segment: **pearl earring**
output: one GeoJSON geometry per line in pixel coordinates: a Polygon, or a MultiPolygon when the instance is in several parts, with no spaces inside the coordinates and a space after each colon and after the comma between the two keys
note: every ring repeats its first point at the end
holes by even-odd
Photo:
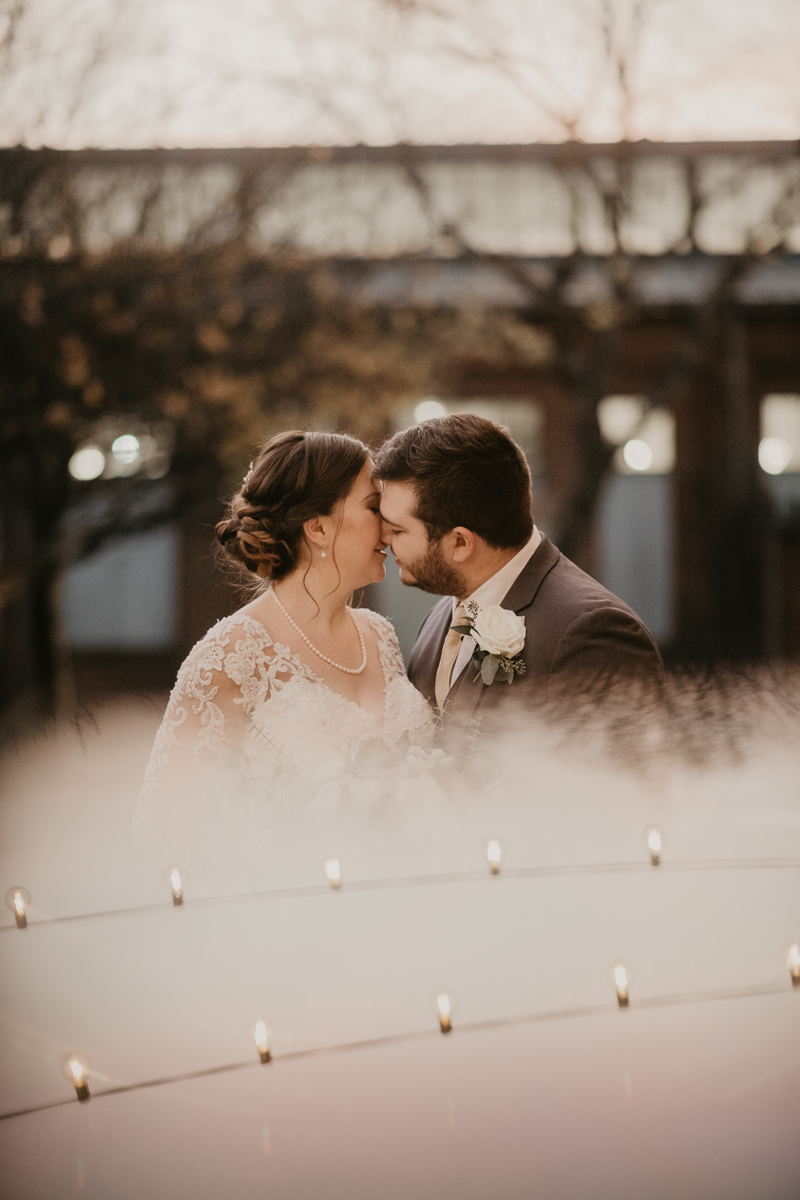
{"type": "Polygon", "coordinates": [[[323,545],[323,548],[321,554],[321,558],[324,559],[327,557],[326,553],[327,541],[325,541],[323,545]]]}

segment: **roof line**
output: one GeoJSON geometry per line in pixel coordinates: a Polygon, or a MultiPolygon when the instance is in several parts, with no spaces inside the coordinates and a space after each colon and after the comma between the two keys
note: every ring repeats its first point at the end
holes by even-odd
{"type": "Polygon", "coordinates": [[[635,142],[595,143],[575,142],[518,144],[514,143],[430,145],[415,144],[257,147],[159,148],[126,149],[122,148],[88,148],[76,150],[18,147],[0,147],[0,163],[15,158],[38,159],[68,163],[171,162],[191,164],[218,163],[244,164],[250,162],[300,163],[304,161],[324,163],[365,161],[399,163],[435,161],[553,161],[566,163],[599,157],[632,158],[655,155],[692,159],[709,156],[738,156],[766,158],[800,158],[800,140],[655,142],[644,139],[635,142]]]}

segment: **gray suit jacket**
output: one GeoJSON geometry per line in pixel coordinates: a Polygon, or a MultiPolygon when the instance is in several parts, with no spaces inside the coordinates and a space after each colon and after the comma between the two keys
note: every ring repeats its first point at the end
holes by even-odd
{"type": "MultiPolygon", "coordinates": [[[[480,714],[509,703],[537,706],[577,694],[588,695],[597,687],[599,696],[610,682],[621,679],[635,680],[663,699],[664,677],[661,657],[652,636],[633,610],[565,557],[545,536],[501,604],[525,618],[526,638],[523,654],[527,672],[507,685],[501,675],[490,687],[475,679],[476,670],[471,662],[453,684],[444,708],[443,725],[473,723],[480,714]]],[[[435,606],[420,631],[409,662],[408,677],[430,704],[435,707],[435,678],[443,643],[452,619],[452,597],[445,597],[435,606]]]]}

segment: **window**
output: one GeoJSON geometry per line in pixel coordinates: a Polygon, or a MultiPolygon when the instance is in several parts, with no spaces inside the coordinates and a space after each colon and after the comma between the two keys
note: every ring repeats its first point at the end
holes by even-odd
{"type": "Polygon", "coordinates": [[[614,457],[614,468],[620,474],[670,474],[675,464],[675,434],[673,413],[661,408],[648,408],[647,397],[634,395],[613,395],[605,397],[599,404],[597,413],[601,434],[608,443],[617,447],[614,457]]]}
{"type": "Polygon", "coordinates": [[[770,394],[763,398],[761,404],[761,438],[758,451],[759,464],[766,473],[774,475],[800,471],[800,395],[782,394],[770,394]]]}

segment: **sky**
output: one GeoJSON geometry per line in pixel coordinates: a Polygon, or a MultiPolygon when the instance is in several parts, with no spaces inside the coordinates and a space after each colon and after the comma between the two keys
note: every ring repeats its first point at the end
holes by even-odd
{"type": "Polygon", "coordinates": [[[307,0],[22,0],[20,19],[11,20],[19,0],[0,0],[0,144],[120,147],[386,143],[440,143],[562,141],[573,136],[588,141],[798,138],[800,129],[800,0],[559,0],[307,0]]]}

